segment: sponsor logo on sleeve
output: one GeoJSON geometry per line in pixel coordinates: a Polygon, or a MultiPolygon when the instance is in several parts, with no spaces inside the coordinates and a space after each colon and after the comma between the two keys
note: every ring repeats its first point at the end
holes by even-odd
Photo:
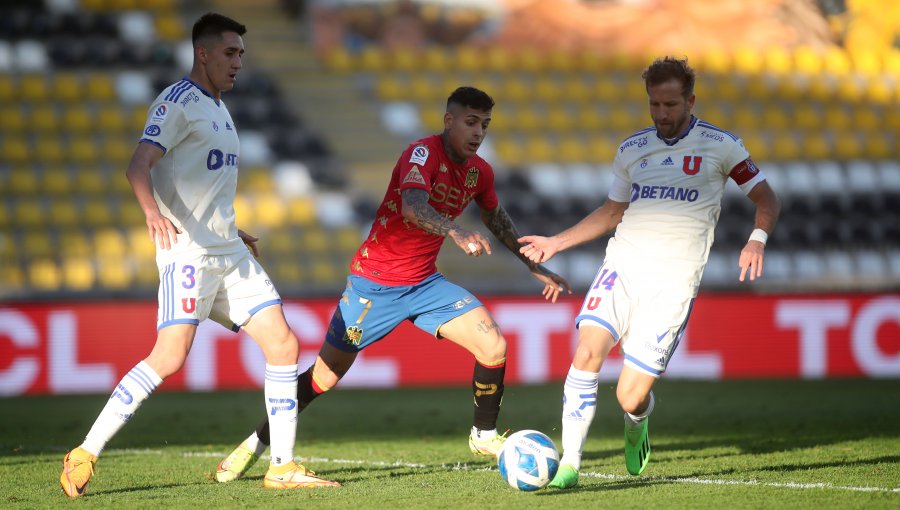
{"type": "Polygon", "coordinates": [[[429,152],[427,147],[423,145],[418,145],[413,148],[409,161],[411,163],[420,165],[424,165],[429,155],[429,152]]]}
{"type": "Polygon", "coordinates": [[[159,123],[163,122],[168,112],[168,107],[164,104],[160,104],[153,112],[151,118],[151,122],[155,123],[159,123]]]}
{"type": "Polygon", "coordinates": [[[417,166],[413,166],[413,167],[410,171],[405,177],[402,182],[404,184],[409,183],[413,183],[425,185],[426,183],[425,179],[421,174],[417,166]]]}
{"type": "Polygon", "coordinates": [[[152,125],[147,126],[143,133],[147,135],[148,136],[157,136],[161,133],[161,129],[158,125],[154,124],[150,124],[152,125]]]}

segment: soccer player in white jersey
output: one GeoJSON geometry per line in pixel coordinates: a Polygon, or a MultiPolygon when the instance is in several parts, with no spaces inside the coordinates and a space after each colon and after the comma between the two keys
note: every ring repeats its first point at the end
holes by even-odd
{"type": "Polygon", "coordinates": [[[285,320],[279,294],[252,254],[257,256],[256,239],[236,228],[233,205],[238,171],[239,142],[233,121],[220,97],[221,93],[232,89],[243,62],[245,26],[220,14],[210,13],[198,18],[192,32],[194,59],[190,75],[165,89],[151,105],[143,134],[125,173],[144,213],[149,234],[157,249],[156,258],[160,276],[157,339],[151,353],[121,379],[81,445],[66,454],[59,483],[70,498],[82,496],[93,473],[93,467],[106,444],[125,424],[163,380],[178,371],[185,362],[200,321],[210,318],[232,329],[242,328],[261,346],[266,360],[264,395],[271,432],[272,457],[263,485],[270,488],[287,488],[340,485],[323,479],[293,461],[297,413],[296,399],[298,342],[285,320]]]}
{"type": "Polygon", "coordinates": [[[616,231],[608,243],[605,258],[575,320],[579,339],[564,387],[562,419],[563,455],[559,471],[550,486],[566,488],[576,485],[583,447],[597,406],[598,374],[611,349],[618,344],[625,358],[615,394],[624,412],[626,468],[631,475],[641,475],[649,459],[648,417],[654,409],[653,385],[665,370],[683,334],[710,250],[726,179],[731,178],[756,206],[754,228],[738,260],[740,282],[762,276],[765,242],[775,226],[781,205],[739,138],[693,116],[695,74],[686,61],[667,57],[655,60],[643,73],[653,125],[628,137],[618,148],[613,167],[613,185],[604,204],[572,227],[552,237],[523,236],[521,252],[535,262],[545,262],[559,252],[616,231]]]}

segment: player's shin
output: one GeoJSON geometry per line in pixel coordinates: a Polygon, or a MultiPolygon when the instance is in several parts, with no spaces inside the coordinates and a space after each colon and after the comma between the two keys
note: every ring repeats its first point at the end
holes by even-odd
{"type": "MultiPolygon", "coordinates": [[[[307,371],[303,372],[297,379],[297,410],[298,414],[316,398],[330,388],[323,385],[316,380],[313,375],[314,366],[310,366],[307,371]]],[[[261,445],[261,449],[270,444],[270,430],[269,419],[268,416],[261,421],[257,427],[255,437],[261,445]]],[[[260,454],[261,450],[256,452],[260,454]]]]}
{"type": "Polygon", "coordinates": [[[474,369],[472,389],[474,396],[474,409],[473,426],[477,429],[483,431],[495,431],[504,389],[505,358],[487,363],[476,361],[474,369]]]}
{"type": "Polygon", "coordinates": [[[580,370],[571,365],[564,385],[562,420],[562,437],[563,455],[559,463],[570,465],[578,470],[588,431],[595,414],[597,398],[599,373],[580,370]]]}
{"type": "Polygon", "coordinates": [[[126,374],[118,384],[88,433],[81,447],[95,456],[99,456],[106,444],[131,418],[140,406],[155,390],[163,380],[145,361],[141,361],[126,374]]]}
{"type": "Polygon", "coordinates": [[[297,408],[297,365],[284,365],[278,366],[266,364],[264,389],[271,439],[271,465],[279,466],[293,462],[293,452],[296,436],[297,408]]]}

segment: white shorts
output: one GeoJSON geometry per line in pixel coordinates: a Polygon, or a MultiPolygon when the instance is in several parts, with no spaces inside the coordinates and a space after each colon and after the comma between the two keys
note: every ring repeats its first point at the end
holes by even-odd
{"type": "Polygon", "coordinates": [[[607,260],[600,268],[586,295],[585,299],[575,321],[578,328],[587,326],[602,327],[608,330],[619,345],[627,364],[634,369],[658,378],[665,369],[683,335],[694,300],[690,285],[685,284],[684,288],[655,286],[650,282],[635,281],[617,271],[613,263],[607,260]]]}
{"type": "Polygon", "coordinates": [[[160,282],[158,299],[159,303],[157,330],[176,324],[197,324],[208,318],[234,331],[246,323],[253,314],[266,307],[281,303],[281,298],[267,274],[247,249],[239,253],[227,255],[200,255],[190,254],[180,255],[159,266],[160,282]]]}

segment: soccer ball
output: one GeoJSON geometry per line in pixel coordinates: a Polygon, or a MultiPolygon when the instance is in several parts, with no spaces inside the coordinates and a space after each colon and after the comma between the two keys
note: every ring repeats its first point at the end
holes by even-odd
{"type": "Polygon", "coordinates": [[[498,459],[498,468],[503,479],[513,488],[524,491],[535,491],[548,485],[555,475],[559,466],[559,452],[550,438],[541,432],[534,430],[523,430],[514,433],[507,438],[498,459]]]}

